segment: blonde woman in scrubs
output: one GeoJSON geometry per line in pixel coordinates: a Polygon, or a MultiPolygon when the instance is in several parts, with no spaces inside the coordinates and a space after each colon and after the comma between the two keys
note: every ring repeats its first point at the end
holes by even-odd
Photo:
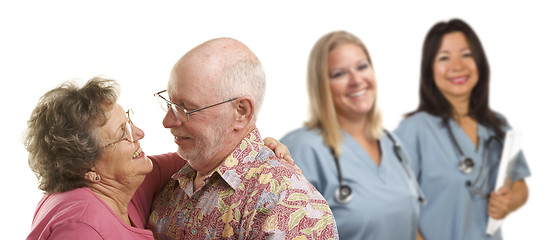
{"type": "Polygon", "coordinates": [[[341,239],[415,239],[417,235],[420,191],[412,171],[406,161],[406,155],[402,149],[395,150],[397,139],[383,131],[380,111],[377,105],[377,83],[373,66],[368,51],[360,39],[346,31],[336,31],[325,35],[316,42],[309,57],[307,82],[312,116],[305,126],[289,133],[280,140],[288,147],[295,161],[306,177],[324,196],[333,212],[341,239]]]}

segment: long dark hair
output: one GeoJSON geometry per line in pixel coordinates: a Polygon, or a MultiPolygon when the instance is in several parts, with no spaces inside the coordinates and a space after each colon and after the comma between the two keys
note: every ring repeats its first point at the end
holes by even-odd
{"type": "Polygon", "coordinates": [[[418,112],[423,111],[436,116],[441,116],[446,123],[453,115],[453,107],[440,91],[434,82],[433,63],[442,41],[443,37],[447,34],[455,32],[461,32],[466,36],[475,62],[477,66],[479,78],[478,82],[472,91],[469,107],[468,115],[481,124],[493,128],[497,136],[501,137],[504,135],[500,125],[504,124],[489,107],[489,65],[482,45],[477,35],[469,25],[460,19],[452,19],[447,22],[439,22],[432,27],[427,34],[423,44],[421,65],[420,82],[420,100],[418,108],[405,116],[408,117],[418,112]]]}

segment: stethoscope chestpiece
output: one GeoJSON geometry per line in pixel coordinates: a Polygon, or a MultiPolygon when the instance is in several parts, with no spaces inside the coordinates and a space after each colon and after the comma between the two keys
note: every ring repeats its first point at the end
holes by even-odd
{"type": "Polygon", "coordinates": [[[474,166],[474,162],[471,158],[467,157],[463,157],[464,159],[459,162],[459,169],[462,173],[466,174],[470,174],[472,171],[474,166]]]}
{"type": "Polygon", "coordinates": [[[338,203],[345,204],[351,201],[352,197],[352,190],[348,185],[344,185],[344,184],[338,187],[335,192],[335,199],[338,203]]]}

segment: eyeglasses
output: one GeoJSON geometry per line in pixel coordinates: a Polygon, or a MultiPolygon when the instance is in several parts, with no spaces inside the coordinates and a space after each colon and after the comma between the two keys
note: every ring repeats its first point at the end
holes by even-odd
{"type": "Polygon", "coordinates": [[[134,113],[133,112],[130,108],[126,112],[127,116],[127,120],[125,124],[124,125],[123,134],[121,138],[113,142],[106,144],[105,147],[106,148],[113,146],[113,145],[125,140],[131,143],[133,143],[134,142],[132,130],[133,123],[130,116],[134,113]]]}
{"type": "Polygon", "coordinates": [[[172,102],[161,95],[163,93],[167,91],[168,90],[164,90],[159,92],[154,94],[154,95],[161,107],[166,113],[170,109],[171,109],[179,121],[184,122],[188,122],[189,120],[189,115],[205,109],[213,107],[222,104],[236,100],[237,98],[232,98],[215,104],[194,110],[190,111],[188,110],[183,106],[181,106],[172,102]]]}

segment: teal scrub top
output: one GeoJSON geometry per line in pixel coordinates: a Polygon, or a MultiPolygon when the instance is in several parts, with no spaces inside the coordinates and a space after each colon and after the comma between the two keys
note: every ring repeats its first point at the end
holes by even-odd
{"type": "Polygon", "coordinates": [[[415,239],[417,233],[419,208],[418,194],[413,173],[409,177],[395,154],[393,142],[384,134],[379,140],[382,156],[380,166],[377,166],[367,153],[350,135],[343,131],[342,154],[339,158],[344,183],[351,187],[353,196],[349,203],[342,204],[335,201],[335,192],[339,185],[338,176],[335,161],[328,147],[324,144],[323,139],[319,130],[310,130],[304,127],[293,131],[284,136],[280,141],[287,146],[297,165],[302,169],[305,176],[322,194],[327,201],[334,215],[339,233],[340,239],[392,239],[396,240],[415,239]]]}
{"type": "MultiPolygon", "coordinates": [[[[460,126],[453,120],[449,120],[449,125],[464,155],[471,158],[475,164],[470,174],[465,174],[459,170],[460,155],[456,147],[451,140],[448,130],[440,117],[423,112],[419,112],[403,120],[394,132],[401,140],[408,153],[410,163],[428,202],[427,206],[422,206],[419,226],[420,232],[425,239],[450,239],[457,240],[480,239],[503,239],[500,228],[493,236],[486,235],[486,228],[488,220],[487,208],[488,200],[470,190],[474,187],[484,194],[488,194],[495,189],[495,184],[498,171],[498,163],[501,156],[504,139],[499,142],[493,141],[486,147],[486,142],[490,137],[495,135],[494,130],[485,126],[478,124],[477,133],[480,145],[476,147],[460,126]],[[480,170],[486,148],[489,148],[484,172],[480,175],[480,170]],[[478,184],[469,187],[465,182],[475,183],[478,178],[478,184]],[[481,188],[482,183],[487,180],[485,187],[481,188]],[[487,174],[489,169],[492,174],[487,174]]],[[[521,151],[515,165],[509,168],[509,176],[515,181],[522,179],[530,175],[530,170],[521,151]]],[[[506,126],[502,131],[506,131],[510,128],[506,126]]],[[[502,116],[498,115],[502,120],[506,121],[502,116]]]]}

